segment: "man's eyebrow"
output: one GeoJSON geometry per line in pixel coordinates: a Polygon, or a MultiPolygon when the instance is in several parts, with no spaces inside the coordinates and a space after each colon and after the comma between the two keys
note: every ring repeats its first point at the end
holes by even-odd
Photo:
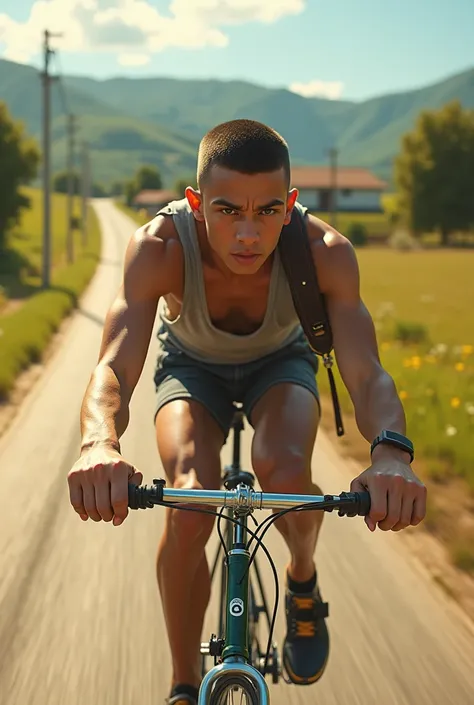
{"type": "MultiPolygon", "coordinates": [[[[215,205],[227,207],[236,210],[243,210],[243,206],[240,206],[232,203],[226,199],[222,198],[216,198],[211,201],[211,205],[215,205]]],[[[280,206],[285,205],[285,201],[281,199],[276,198],[269,201],[269,202],[258,207],[258,210],[263,210],[269,208],[273,206],[280,205],[280,206]]]]}
{"type": "Polygon", "coordinates": [[[284,201],[280,199],[277,198],[273,199],[269,202],[259,207],[259,210],[261,210],[269,208],[276,205],[285,205],[285,201],[284,201]]]}
{"type": "Polygon", "coordinates": [[[243,208],[242,206],[236,205],[227,200],[223,198],[216,198],[211,201],[211,205],[217,205],[227,207],[236,210],[242,210],[243,208]]]}

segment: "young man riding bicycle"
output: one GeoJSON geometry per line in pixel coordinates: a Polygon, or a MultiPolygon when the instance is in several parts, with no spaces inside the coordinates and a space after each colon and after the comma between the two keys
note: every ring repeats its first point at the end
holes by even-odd
{"type": "MultiPolygon", "coordinates": [[[[159,299],[165,300],[158,334],[160,346],[154,381],[157,393],[155,422],[158,447],[168,483],[177,487],[219,489],[221,476],[220,454],[232,419],[234,401],[241,401],[253,429],[252,466],[263,491],[323,494],[311,477],[311,458],[321,415],[316,381],[317,361],[302,332],[276,246],[283,226],[289,222],[293,208],[300,208],[297,190],[291,188],[289,151],[286,142],[271,128],[251,120],[236,120],[216,126],[201,141],[198,157],[198,191],[188,187],[184,199],[174,202],[132,236],[126,254],[123,283],[105,322],[99,361],[86,390],[81,415],[82,443],[80,456],[68,476],[71,504],[84,520],[107,521],[119,525],[127,517],[127,482],[141,483],[142,475],[121,456],[119,441],[129,422],[129,403],[145,362],[159,299]]],[[[371,496],[371,511],[366,520],[369,530],[397,531],[420,522],[426,512],[426,490],[410,466],[412,455],[404,449],[405,415],[392,379],[381,366],[372,319],[360,298],[358,262],[350,242],[322,220],[307,214],[307,229],[321,290],[326,298],[339,370],[352,399],[360,433],[370,444],[386,429],[401,434],[399,447],[383,439],[374,445],[370,467],[352,481],[351,491],[367,489],[371,496]]],[[[172,657],[171,703],[196,702],[200,678],[200,643],[204,616],[210,594],[209,572],[204,549],[215,523],[212,517],[167,508],[166,525],[158,550],[157,575],[172,657]]],[[[303,685],[316,682],[324,672],[329,652],[326,603],[321,598],[314,556],[323,513],[300,512],[281,517],[276,524],[291,553],[286,575],[287,633],[283,650],[284,665],[292,682],[303,685]]]]}

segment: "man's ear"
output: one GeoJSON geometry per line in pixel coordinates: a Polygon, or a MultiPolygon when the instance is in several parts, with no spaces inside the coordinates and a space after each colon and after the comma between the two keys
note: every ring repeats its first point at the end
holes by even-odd
{"type": "Polygon", "coordinates": [[[204,222],[204,215],[202,209],[202,196],[200,192],[189,186],[185,190],[185,195],[192,210],[194,216],[197,221],[204,222]]]}
{"type": "Polygon", "coordinates": [[[298,189],[294,188],[289,191],[287,201],[286,212],[285,216],[284,225],[288,225],[291,220],[291,215],[296,201],[299,194],[298,189]]]}

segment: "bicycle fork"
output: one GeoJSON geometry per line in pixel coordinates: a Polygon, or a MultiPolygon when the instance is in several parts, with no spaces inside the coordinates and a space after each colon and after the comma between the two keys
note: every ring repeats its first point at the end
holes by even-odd
{"type": "Polygon", "coordinates": [[[234,535],[233,546],[228,552],[226,564],[227,579],[225,609],[225,637],[222,653],[222,663],[216,665],[207,672],[201,683],[198,700],[198,705],[207,705],[212,687],[216,680],[224,676],[241,675],[247,677],[254,685],[258,694],[258,701],[260,705],[269,705],[269,693],[267,684],[263,675],[253,666],[249,662],[249,620],[248,616],[249,602],[249,569],[250,553],[246,548],[246,522],[247,518],[244,513],[236,512],[241,522],[234,524],[234,535]]]}

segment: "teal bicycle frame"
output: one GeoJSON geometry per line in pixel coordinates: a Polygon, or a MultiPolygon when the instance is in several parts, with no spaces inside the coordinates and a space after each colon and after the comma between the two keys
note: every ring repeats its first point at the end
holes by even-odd
{"type": "Polygon", "coordinates": [[[210,669],[203,679],[199,692],[198,705],[207,705],[212,687],[218,679],[225,677],[231,683],[232,677],[241,676],[255,688],[255,701],[262,705],[268,705],[269,697],[267,684],[262,673],[249,662],[248,610],[249,600],[249,571],[250,551],[246,548],[247,516],[256,509],[290,509],[305,505],[312,505],[311,509],[330,511],[337,508],[340,516],[364,516],[370,511],[370,496],[366,493],[342,493],[338,495],[294,495],[258,492],[242,482],[234,490],[165,489],[163,480],[156,480],[153,487],[143,487],[129,486],[129,506],[133,509],[152,507],[157,504],[207,505],[211,507],[232,508],[234,517],[240,521],[234,525],[232,548],[228,551],[225,620],[226,625],[224,643],[219,638],[209,643],[218,647],[213,655],[220,656],[222,662],[210,669]]]}

